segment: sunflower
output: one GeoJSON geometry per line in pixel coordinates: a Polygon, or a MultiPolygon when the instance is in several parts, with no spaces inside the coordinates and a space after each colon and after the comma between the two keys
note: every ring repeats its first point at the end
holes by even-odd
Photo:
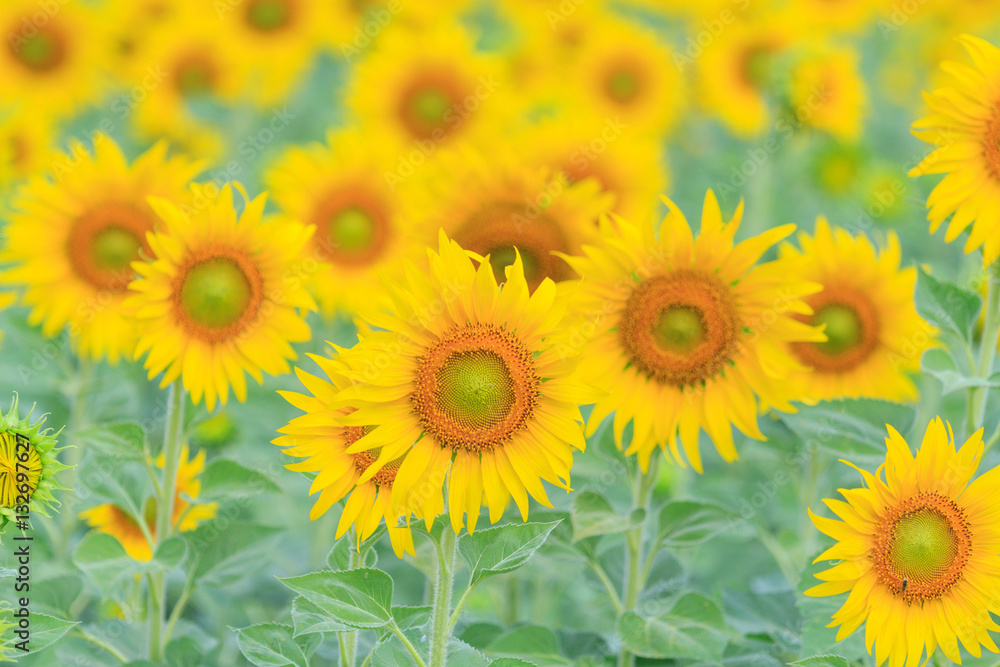
{"type": "Polygon", "coordinates": [[[817,220],[814,236],[801,231],[798,237],[800,250],[787,243],[781,246],[781,256],[800,261],[802,279],[823,285],[823,290],[805,299],[813,313],[797,316],[802,322],[823,327],[828,339],[823,342],[797,342],[790,345],[792,353],[808,370],[794,375],[790,381],[799,396],[820,400],[867,397],[895,401],[908,401],[917,399],[917,389],[909,375],[919,371],[921,354],[934,343],[934,329],[919,316],[913,303],[917,276],[915,267],[900,268],[901,250],[897,235],[889,230],[885,247],[879,253],[864,234],[853,236],[844,229],[832,229],[823,216],[817,220]]]}
{"type": "Polygon", "coordinates": [[[821,37],[832,32],[847,33],[858,33],[870,26],[875,12],[883,8],[888,9],[888,3],[869,0],[801,0],[795,3],[790,3],[790,8],[796,24],[802,26],[803,31],[821,37]]]}
{"type": "Polygon", "coordinates": [[[98,98],[102,85],[100,74],[102,63],[102,24],[94,19],[93,12],[81,3],[65,3],[44,10],[37,0],[10,0],[0,4],[0,27],[5,37],[0,53],[0,99],[20,105],[21,109],[44,119],[69,116],[83,105],[98,98]]]}
{"type": "Polygon", "coordinates": [[[401,153],[410,168],[421,165],[440,145],[479,134],[485,128],[495,129],[497,121],[506,117],[506,109],[510,106],[500,64],[493,59],[475,51],[471,38],[462,27],[444,21],[429,29],[413,29],[401,24],[389,24],[379,37],[378,48],[359,60],[350,83],[347,104],[355,116],[370,124],[371,132],[367,135],[401,153]]]}
{"type": "Polygon", "coordinates": [[[989,614],[1000,613],[1000,529],[995,510],[1000,466],[971,481],[983,453],[982,428],[957,451],[950,426],[937,417],[930,423],[916,456],[900,434],[888,426],[886,462],[874,474],[858,469],[865,482],[865,487],[839,490],[846,501],[823,500],[840,520],[810,515],[817,528],[837,542],[813,561],[837,560],[841,563],[817,575],[823,583],[804,591],[807,596],[829,596],[850,592],[842,608],[833,615],[830,627],[838,626],[838,642],[866,623],[865,639],[870,654],[874,643],[877,666],[888,660],[890,667],[917,667],[925,650],[929,659],[938,646],[952,662],[960,663],[959,642],[977,659],[983,646],[994,652],[998,650],[988,632],[1000,630],[989,614]]]}
{"type": "Polygon", "coordinates": [[[864,113],[867,101],[865,86],[858,69],[858,54],[853,48],[819,48],[801,59],[792,70],[789,95],[790,106],[807,125],[824,130],[840,140],[849,141],[856,140],[861,132],[864,113]]]}
{"type": "Polygon", "coordinates": [[[8,186],[19,183],[25,179],[42,171],[47,165],[47,158],[51,157],[50,149],[53,143],[53,129],[46,119],[37,114],[22,110],[6,114],[0,121],[0,191],[5,190],[8,186]]]}
{"type": "Polygon", "coordinates": [[[553,171],[552,167],[520,163],[522,149],[492,144],[480,152],[464,146],[441,154],[435,166],[424,169],[415,188],[413,212],[421,217],[412,224],[425,226],[433,236],[441,228],[464,249],[490,258],[497,279],[502,282],[505,268],[513,263],[519,252],[529,289],[534,290],[546,277],[556,282],[573,277],[569,267],[556,253],[577,253],[584,242],[596,238],[598,217],[610,209],[614,195],[601,192],[601,185],[595,177],[569,184],[564,174],[553,171]]]}
{"type": "Polygon", "coordinates": [[[347,2],[329,2],[328,25],[324,31],[326,42],[336,55],[350,62],[377,42],[382,28],[390,23],[400,22],[412,28],[428,27],[441,20],[441,16],[455,16],[469,7],[469,0],[440,0],[434,3],[402,3],[397,0],[362,0],[347,2]]]}
{"type": "Polygon", "coordinates": [[[275,375],[289,372],[288,360],[297,356],[289,343],[310,340],[310,331],[301,311],[315,309],[315,303],[297,277],[302,273],[302,251],[315,229],[296,222],[278,220],[262,221],[266,195],[250,200],[242,186],[235,184],[246,204],[238,217],[234,209],[233,186],[191,185],[195,201],[205,204],[188,212],[165,199],[151,198],[150,203],[163,222],[163,231],[146,235],[151,261],[131,264],[139,277],[127,286],[134,292],[125,303],[134,312],[141,328],[135,354],[136,358],[148,353],[145,363],[150,379],[162,372],[161,388],[180,378],[195,405],[204,397],[208,411],[213,411],[217,400],[225,405],[230,387],[239,401],[246,400],[246,373],[262,383],[262,371],[275,375]]]}
{"type": "MultiPolygon", "coordinates": [[[[156,498],[149,498],[144,508],[142,520],[146,523],[145,532],[138,522],[139,518],[133,516],[123,509],[113,504],[105,504],[93,507],[80,513],[80,518],[98,532],[110,535],[119,541],[129,556],[138,561],[145,562],[150,561],[153,555],[148,537],[156,540],[156,498]]],[[[191,458],[188,444],[183,444],[177,477],[171,526],[175,530],[182,532],[192,531],[200,524],[215,517],[218,509],[218,503],[191,503],[188,499],[196,501],[201,492],[201,482],[198,478],[205,468],[205,452],[201,451],[196,457],[191,458]]],[[[164,460],[162,454],[156,462],[157,467],[163,468],[164,460]]]]}
{"type": "Polygon", "coordinates": [[[399,273],[402,258],[412,255],[434,236],[429,234],[415,242],[412,229],[401,224],[401,214],[407,208],[402,195],[407,188],[393,188],[384,177],[385,170],[395,168],[395,155],[388,153],[357,131],[343,130],[328,133],[326,145],[288,148],[265,177],[267,187],[284,214],[291,218],[315,225],[317,232],[312,239],[309,251],[320,267],[313,273],[310,284],[325,315],[343,313],[352,314],[373,300],[373,287],[379,285],[382,275],[399,273]]]}
{"type": "Polygon", "coordinates": [[[58,434],[51,429],[42,429],[48,415],[44,415],[31,424],[30,420],[33,409],[22,418],[18,411],[18,395],[14,394],[10,409],[6,414],[0,413],[0,534],[7,526],[26,514],[30,522],[36,513],[49,518],[60,503],[54,496],[55,490],[66,490],[56,479],[56,474],[69,467],[57,461],[57,454],[63,448],[56,448],[58,434]]]}
{"type": "Polygon", "coordinates": [[[795,318],[812,312],[803,299],[821,287],[796,275],[805,260],[788,258],[754,266],[765,251],[794,230],[794,225],[781,225],[738,244],[733,243],[743,212],[742,201],[730,222],[724,223],[715,194],[709,189],[705,199],[699,236],[694,238],[687,220],[673,202],[663,199],[671,210],[659,227],[658,240],[651,226],[638,227],[624,220],[603,223],[601,244],[584,247],[584,256],[565,258],[582,278],[574,297],[577,335],[585,337],[580,373],[583,379],[610,389],[609,395],[597,403],[586,426],[588,435],[613,411],[615,442],[621,447],[624,428],[631,420],[634,434],[626,454],[635,453],[644,472],[657,445],[684,466],[679,444],[694,470],[703,472],[698,433],[704,429],[726,462],[739,458],[733,443],[732,424],[749,437],[764,440],[756,422],[758,405],[792,412],[791,400],[800,398],[788,389],[787,378],[800,366],[787,349],[788,343],[826,340],[821,331],[795,318]]]}
{"type": "MultiPolygon", "coordinates": [[[[341,424],[340,419],[354,411],[353,407],[338,407],[335,397],[352,384],[343,373],[347,370],[337,361],[315,355],[310,355],[327,375],[329,382],[296,367],[296,373],[311,395],[287,391],[279,391],[290,403],[306,413],[278,431],[284,434],[272,441],[287,454],[307,460],[285,466],[291,470],[316,474],[309,492],[320,494],[309,515],[312,520],[319,518],[336,502],[348,496],[337,529],[336,538],[340,538],[352,524],[356,526],[358,543],[370,537],[384,519],[394,551],[400,558],[404,553],[415,554],[409,519],[411,511],[419,517],[430,516],[431,520],[443,510],[435,505],[433,494],[424,497],[421,505],[401,511],[393,501],[394,480],[407,453],[388,463],[367,480],[359,482],[362,476],[381,455],[378,449],[349,453],[349,448],[374,427],[341,424]],[[398,525],[402,516],[407,517],[407,526],[398,525]]],[[[437,457],[433,469],[422,472],[426,480],[436,480],[439,487],[446,478],[448,459],[437,457]]]]}
{"type": "Polygon", "coordinates": [[[579,405],[592,402],[601,394],[573,376],[579,353],[558,331],[565,311],[565,299],[557,299],[555,283],[546,278],[530,295],[519,255],[505,270],[505,282],[499,287],[489,260],[465,251],[441,231],[438,252],[428,250],[429,271],[423,272],[408,263],[406,284],[387,282],[394,306],[387,314],[364,317],[373,326],[384,330],[366,334],[356,346],[339,354],[355,384],[336,395],[337,403],[357,409],[339,420],[344,426],[375,426],[347,448],[348,453],[368,452],[374,461],[358,480],[368,481],[405,455],[393,478],[393,504],[398,508],[423,505],[428,526],[443,503],[441,486],[423,481],[450,463],[447,486],[450,519],[456,533],[463,527],[463,513],[470,533],[475,529],[484,499],[492,522],[498,521],[512,496],[524,519],[528,516],[528,495],[551,507],[541,479],[568,490],[573,449],[585,449],[579,405]]]}
{"type": "Polygon", "coordinates": [[[932,234],[951,215],[945,238],[950,243],[972,224],[972,229],[964,248],[967,254],[982,246],[985,266],[991,264],[1000,256],[1000,117],[1000,50],[983,40],[967,34],[958,38],[974,61],[974,66],[954,61],[943,62],[942,69],[951,76],[951,85],[924,96],[932,113],[914,124],[913,133],[922,140],[938,146],[908,175],[947,174],[933,190],[926,201],[932,234]]]}
{"type": "Polygon", "coordinates": [[[128,283],[135,276],[129,264],[147,249],[146,234],[154,228],[156,218],[145,197],[185,198],[187,184],[202,168],[202,164],[183,157],[167,158],[167,144],[160,142],[129,165],[116,143],[104,134],[96,134],[92,154],[79,142],[71,142],[70,153],[54,159],[50,179],[39,176],[20,187],[11,201],[14,211],[5,230],[7,241],[0,258],[15,265],[0,272],[0,283],[24,285],[24,303],[32,308],[28,322],[33,325],[41,324],[44,335],[53,336],[66,328],[79,355],[97,360],[106,359],[112,364],[132,353],[135,341],[134,325],[122,308],[128,283]]]}
{"type": "Polygon", "coordinates": [[[659,143],[651,141],[632,132],[620,122],[609,119],[586,117],[582,114],[575,113],[532,125],[513,141],[526,164],[545,166],[564,174],[571,185],[588,178],[595,178],[603,191],[615,197],[611,211],[627,220],[652,222],[659,201],[657,196],[668,189],[669,177],[666,156],[659,143]]]}

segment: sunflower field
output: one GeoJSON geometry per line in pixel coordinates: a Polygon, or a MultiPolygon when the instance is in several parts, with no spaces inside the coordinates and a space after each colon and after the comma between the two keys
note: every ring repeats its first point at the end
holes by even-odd
{"type": "Polygon", "coordinates": [[[0,539],[0,661],[39,667],[655,667],[1000,667],[1000,3],[972,0],[0,0],[0,539]]]}

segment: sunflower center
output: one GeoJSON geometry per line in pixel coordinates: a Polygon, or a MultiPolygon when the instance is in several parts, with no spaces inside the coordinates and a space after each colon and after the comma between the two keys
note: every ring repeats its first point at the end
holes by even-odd
{"type": "Polygon", "coordinates": [[[40,456],[26,436],[12,432],[0,433],[0,506],[10,508],[22,503],[18,503],[18,496],[22,496],[21,500],[27,502],[38,486],[41,477],[42,467],[40,456]]]}
{"type": "Polygon", "coordinates": [[[66,50],[63,41],[57,33],[50,29],[38,28],[35,34],[25,39],[19,44],[11,43],[11,49],[16,59],[26,68],[36,73],[42,73],[54,70],[65,60],[66,50]]]}
{"type": "Polygon", "coordinates": [[[795,343],[791,346],[801,361],[818,371],[830,373],[842,373],[852,370],[864,362],[877,347],[879,339],[879,319],[874,306],[866,294],[854,289],[841,287],[828,287],[807,301],[814,311],[813,316],[797,316],[800,320],[813,325],[826,325],[825,332],[828,338],[826,342],[810,343],[795,343]]]}
{"type": "Polygon", "coordinates": [[[482,208],[467,218],[465,223],[454,232],[453,237],[463,248],[484,256],[488,254],[496,279],[500,282],[505,280],[505,268],[515,262],[515,250],[520,253],[528,286],[532,291],[547,277],[557,282],[571,277],[568,265],[552,252],[570,252],[571,248],[562,227],[554,217],[545,212],[530,217],[524,205],[511,202],[497,202],[482,208]]]}
{"type": "Polygon", "coordinates": [[[633,101],[639,94],[641,89],[640,78],[635,72],[627,68],[622,67],[612,70],[608,76],[606,82],[606,91],[610,98],[616,102],[624,104],[633,101]]]}
{"type": "Polygon", "coordinates": [[[876,527],[874,547],[872,557],[879,582],[908,603],[921,602],[942,596],[962,577],[965,565],[972,550],[970,527],[960,507],[951,499],[936,493],[923,492],[887,510],[876,527]]]}
{"type": "Polygon", "coordinates": [[[87,211],[77,218],[69,232],[66,244],[67,257],[76,274],[96,289],[114,292],[123,292],[134,276],[130,263],[139,259],[141,251],[148,250],[145,239],[146,234],[152,227],[149,214],[145,210],[127,202],[106,202],[87,211]]]}
{"type": "Polygon", "coordinates": [[[226,327],[239,320],[250,304],[253,291],[249,279],[239,266],[227,258],[214,258],[189,268],[180,296],[181,303],[188,315],[200,325],[214,329],[226,327]]]}
{"type": "Polygon", "coordinates": [[[429,348],[419,361],[411,402],[424,430],[442,445],[472,451],[490,449],[506,442],[530,421],[539,395],[540,380],[535,370],[533,353],[514,334],[505,328],[480,323],[456,326],[429,348]]]}
{"type": "Polygon", "coordinates": [[[211,62],[206,57],[192,56],[178,63],[175,68],[174,79],[177,90],[183,95],[192,96],[208,94],[214,89],[217,76],[211,62]]]}
{"type": "Polygon", "coordinates": [[[362,186],[350,186],[333,191],[326,196],[315,209],[313,220],[317,227],[316,243],[325,260],[342,265],[368,265],[381,256],[390,240],[391,229],[389,208],[383,198],[369,191],[362,186]]]}
{"type": "Polygon", "coordinates": [[[376,234],[375,222],[363,209],[352,207],[335,215],[330,224],[330,236],[332,241],[341,248],[349,252],[356,252],[366,249],[372,242],[376,234]]]}
{"type": "Polygon", "coordinates": [[[272,32],[282,29],[290,23],[292,16],[291,8],[286,0],[253,0],[247,5],[246,17],[250,26],[261,32],[272,32]]]}
{"type": "Polygon", "coordinates": [[[681,387],[705,381],[720,372],[736,352],[740,328],[738,314],[731,290],[714,276],[703,272],[682,270],[666,275],[655,276],[642,282],[633,290],[626,303],[619,327],[623,345],[632,362],[639,370],[660,383],[681,387]]]}
{"type": "Polygon", "coordinates": [[[424,89],[415,94],[412,100],[412,110],[415,116],[427,124],[438,124],[442,122],[451,104],[450,100],[444,92],[434,89],[424,89]]]}
{"type": "Polygon", "coordinates": [[[452,71],[440,70],[421,73],[405,88],[399,100],[398,113],[401,122],[408,132],[416,138],[440,141],[454,129],[450,124],[449,113],[460,101],[467,97],[467,87],[452,71]]]}
{"type": "Polygon", "coordinates": [[[763,88],[768,80],[770,65],[771,48],[764,44],[752,44],[745,49],[741,57],[740,72],[743,81],[748,87],[758,89],[763,88]]]}

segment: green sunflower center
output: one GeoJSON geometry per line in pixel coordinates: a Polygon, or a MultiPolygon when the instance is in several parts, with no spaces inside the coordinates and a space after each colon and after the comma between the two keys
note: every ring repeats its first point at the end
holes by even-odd
{"type": "Polygon", "coordinates": [[[22,500],[29,499],[37,488],[41,477],[42,465],[39,454],[26,436],[8,431],[0,434],[0,506],[10,508],[17,506],[20,495],[22,500]]]}
{"type": "Polygon", "coordinates": [[[64,57],[64,49],[56,34],[40,28],[33,36],[27,38],[17,46],[12,46],[15,55],[22,64],[29,69],[36,72],[43,72],[53,69],[60,64],[64,57]]]}
{"type": "Polygon", "coordinates": [[[180,66],[175,73],[175,77],[177,89],[184,95],[200,95],[210,93],[213,87],[214,75],[211,69],[206,63],[190,62],[180,66]]]}
{"type": "Polygon", "coordinates": [[[707,330],[703,317],[697,309],[686,306],[671,306],[662,311],[652,330],[653,336],[657,343],[664,349],[681,354],[686,354],[705,341],[707,337],[707,330]]]}
{"type": "Polygon", "coordinates": [[[130,231],[121,227],[110,226],[95,234],[92,244],[92,249],[94,264],[98,269],[115,272],[127,269],[130,263],[139,258],[139,251],[142,245],[139,239],[130,231]]]}
{"type": "Polygon", "coordinates": [[[337,213],[332,217],[329,227],[330,242],[341,251],[352,252],[359,252],[368,249],[376,238],[377,226],[375,221],[367,212],[357,207],[351,207],[337,213]]]}
{"type": "Polygon", "coordinates": [[[624,69],[617,69],[611,73],[607,81],[607,90],[610,96],[615,100],[619,102],[627,102],[635,98],[639,92],[640,86],[639,78],[634,72],[624,69]]]}
{"type": "Polygon", "coordinates": [[[185,312],[196,324],[211,329],[219,329],[233,325],[242,317],[251,303],[253,291],[250,281],[242,269],[233,261],[227,258],[213,258],[197,264],[189,269],[181,288],[180,301],[185,312]]]}
{"type": "Polygon", "coordinates": [[[426,88],[417,92],[411,100],[412,110],[416,118],[427,124],[439,124],[444,122],[445,116],[451,105],[451,100],[445,92],[434,88],[426,88]]]}
{"type": "Polygon", "coordinates": [[[248,5],[247,18],[251,26],[261,31],[269,32],[284,28],[291,20],[291,11],[286,0],[256,0],[248,5]]]}
{"type": "Polygon", "coordinates": [[[896,524],[890,554],[891,563],[905,578],[921,582],[936,580],[951,566],[959,551],[959,542],[946,517],[932,509],[923,509],[899,519],[896,524]]]}
{"type": "Polygon", "coordinates": [[[438,408],[462,426],[471,429],[491,428],[507,417],[516,399],[513,380],[510,371],[502,358],[492,351],[480,350],[452,354],[437,372],[438,387],[437,398],[438,408]]]}
{"type": "Polygon", "coordinates": [[[826,325],[825,332],[829,341],[816,344],[818,348],[825,353],[832,356],[840,355],[860,345],[863,339],[864,331],[864,326],[857,312],[849,306],[838,304],[830,304],[821,308],[815,313],[813,321],[815,325],[826,325]]]}

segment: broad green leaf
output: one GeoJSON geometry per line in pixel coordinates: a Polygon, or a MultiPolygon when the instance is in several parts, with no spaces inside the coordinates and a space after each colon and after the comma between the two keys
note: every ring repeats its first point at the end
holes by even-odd
{"type": "Polygon", "coordinates": [[[700,501],[686,500],[676,500],[667,503],[659,513],[659,539],[664,546],[675,548],[692,547],[703,543],[728,529],[734,517],[732,513],[716,505],[700,501]]]}
{"type": "MultiPolygon", "coordinates": [[[[574,542],[593,536],[623,532],[631,528],[635,525],[632,517],[622,516],[616,512],[609,501],[602,495],[593,491],[583,491],[575,495],[571,508],[571,519],[574,542]]],[[[638,516],[638,521],[642,521],[642,516],[638,516]]]]}
{"type": "Polygon", "coordinates": [[[299,596],[293,600],[291,611],[294,630],[294,636],[299,637],[307,634],[350,631],[352,628],[330,618],[322,608],[303,597],[299,596]]]}
{"type": "Polygon", "coordinates": [[[509,524],[478,531],[471,535],[463,535],[458,542],[458,550],[469,566],[471,574],[470,586],[475,586],[485,579],[493,575],[512,571],[520,567],[535,553],[558,523],[542,523],[509,524]]]}
{"type": "Polygon", "coordinates": [[[793,662],[788,664],[804,667],[850,667],[850,661],[843,657],[838,655],[816,655],[793,662]]]}
{"type": "Polygon", "coordinates": [[[966,340],[970,337],[972,326],[978,315],[982,301],[979,295],[949,282],[937,279],[920,268],[918,278],[915,297],[917,312],[931,324],[941,329],[951,331],[966,340]]]}
{"type": "Polygon", "coordinates": [[[123,461],[129,460],[142,462],[146,458],[145,445],[145,435],[142,428],[138,424],[121,422],[97,425],[78,432],[74,435],[84,445],[90,447],[116,460],[123,461]]]}
{"type": "MultiPolygon", "coordinates": [[[[388,634],[372,651],[370,663],[371,667],[418,667],[419,663],[415,659],[399,638],[392,634],[388,634]]],[[[425,663],[429,663],[427,652],[429,648],[424,633],[420,630],[412,629],[402,631],[425,663]]],[[[462,664],[460,663],[448,663],[452,664],[462,664]]]]}
{"type": "MultiPolygon", "coordinates": [[[[423,627],[428,623],[432,609],[430,606],[396,606],[391,609],[393,619],[398,627],[403,630],[423,627]]],[[[380,641],[389,632],[388,628],[384,627],[377,630],[380,641]]]]}
{"type": "Polygon", "coordinates": [[[169,642],[165,651],[165,662],[168,667],[200,667],[205,661],[198,643],[192,637],[180,637],[169,642]]]}
{"type": "Polygon", "coordinates": [[[243,629],[229,628],[237,633],[237,642],[242,653],[251,663],[260,667],[286,667],[290,665],[297,667],[308,667],[308,658],[294,638],[291,627],[273,623],[267,623],[250,626],[243,629]]]}
{"type": "MultiPolygon", "coordinates": [[[[25,652],[17,650],[16,655],[21,656],[37,653],[51,646],[66,634],[70,629],[80,623],[75,621],[68,621],[41,613],[31,612],[30,617],[30,638],[27,646],[29,650],[25,652]]],[[[7,640],[9,635],[14,630],[7,630],[3,639],[7,640]]],[[[23,640],[16,638],[12,640],[15,644],[23,640]]]]}
{"type": "Polygon", "coordinates": [[[87,574],[103,593],[107,594],[114,590],[118,583],[140,571],[142,565],[130,557],[117,539],[109,535],[95,532],[87,535],[81,540],[73,554],[73,561],[81,570],[87,574]]]}
{"type": "Polygon", "coordinates": [[[557,636],[553,631],[543,627],[531,625],[522,625],[507,632],[492,642],[485,650],[488,655],[533,658],[537,662],[547,665],[571,665],[572,661],[562,657],[557,636]]]}
{"type": "Polygon", "coordinates": [[[466,627],[458,638],[470,645],[476,648],[483,650],[500,636],[504,634],[504,630],[501,626],[489,623],[482,622],[478,623],[473,623],[466,627]]]}
{"type": "Polygon", "coordinates": [[[86,458],[79,471],[76,483],[79,488],[76,492],[88,505],[98,504],[92,496],[83,495],[87,489],[94,495],[119,507],[133,518],[143,517],[143,506],[146,499],[152,495],[152,489],[147,470],[137,461],[121,461],[111,456],[92,456],[86,458]]]}
{"type": "Polygon", "coordinates": [[[636,655],[652,658],[689,659],[719,662],[728,641],[722,613],[714,602],[698,594],[690,593],[680,598],[666,614],[650,618],[644,618],[633,612],[627,612],[619,619],[618,630],[624,645],[636,655]]]}
{"type": "Polygon", "coordinates": [[[167,570],[177,567],[182,563],[187,553],[187,544],[183,538],[177,537],[172,537],[158,545],[154,557],[154,562],[164,569],[167,570]]]}
{"type": "Polygon", "coordinates": [[[446,660],[448,665],[468,667],[488,667],[490,660],[479,651],[458,639],[450,636],[446,649],[446,660]]]}
{"type": "Polygon", "coordinates": [[[255,494],[269,492],[277,492],[281,489],[263,473],[245,467],[234,461],[226,459],[214,459],[205,469],[200,476],[202,486],[198,501],[218,499],[224,499],[234,494],[255,494]]]}
{"type": "Polygon", "coordinates": [[[196,578],[205,582],[222,583],[245,576],[245,572],[252,571],[255,562],[265,560],[268,555],[263,546],[277,533],[278,529],[251,523],[212,520],[205,523],[196,530],[186,534],[190,553],[198,556],[195,572],[196,578]]]}
{"type": "Polygon", "coordinates": [[[974,387],[984,387],[995,388],[1000,387],[1000,373],[996,373],[986,379],[973,377],[959,370],[952,356],[946,351],[935,347],[925,352],[921,360],[922,370],[939,380],[942,385],[942,391],[944,395],[974,387]]]}
{"type": "Polygon", "coordinates": [[[356,629],[372,629],[382,627],[392,619],[391,604],[393,585],[391,577],[381,570],[365,568],[347,571],[320,571],[297,577],[278,580],[314,604],[331,620],[356,629]]]}
{"type": "Polygon", "coordinates": [[[887,434],[886,424],[890,424],[901,432],[906,433],[914,419],[914,412],[911,406],[867,399],[832,401],[815,406],[802,406],[796,414],[781,415],[781,418],[796,435],[804,442],[806,447],[820,447],[841,457],[856,461],[865,457],[872,460],[883,459],[886,451],[884,441],[887,434]]]}
{"type": "Polygon", "coordinates": [[[52,610],[61,616],[67,616],[70,606],[76,601],[83,589],[83,581],[78,573],[72,573],[37,581],[32,581],[31,592],[32,609],[52,610]]]}
{"type": "MultiPolygon", "coordinates": [[[[354,557],[358,559],[358,544],[348,536],[344,536],[335,543],[327,558],[327,562],[332,570],[344,570],[351,569],[350,561],[353,553],[354,557]]],[[[362,553],[370,545],[381,537],[386,531],[384,524],[379,526],[371,536],[360,545],[362,553]]],[[[378,560],[376,549],[368,549],[366,562],[360,566],[371,568],[376,567],[378,560]]]]}
{"type": "Polygon", "coordinates": [[[488,667],[537,667],[534,663],[523,660],[519,658],[503,657],[494,660],[490,662],[488,667]]]}

